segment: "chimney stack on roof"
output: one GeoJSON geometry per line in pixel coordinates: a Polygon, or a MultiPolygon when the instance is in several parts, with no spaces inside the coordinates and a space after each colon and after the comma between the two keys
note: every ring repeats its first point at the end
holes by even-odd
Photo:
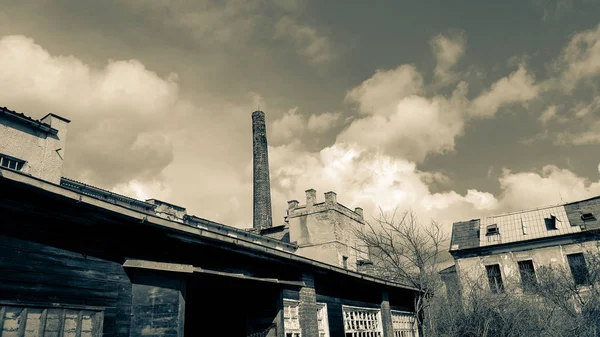
{"type": "Polygon", "coordinates": [[[253,140],[253,196],[254,200],[253,221],[253,228],[268,228],[272,227],[272,217],[268,155],[266,132],[265,115],[263,111],[254,111],[252,114],[253,140]]]}

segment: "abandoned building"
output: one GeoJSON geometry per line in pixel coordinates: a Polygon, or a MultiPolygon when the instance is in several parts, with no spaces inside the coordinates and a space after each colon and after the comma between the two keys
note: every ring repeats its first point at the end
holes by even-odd
{"type": "Polygon", "coordinates": [[[67,337],[129,336],[188,336],[367,337],[375,336],[396,337],[416,336],[414,317],[414,300],[416,289],[360,273],[357,266],[368,261],[368,255],[347,229],[363,222],[361,209],[350,210],[337,202],[335,192],[325,193],[325,202],[317,202],[315,190],[307,190],[305,206],[290,200],[286,219],[273,226],[271,206],[264,112],[253,112],[255,183],[253,229],[239,229],[188,214],[186,208],[155,199],[137,200],[61,176],[62,164],[66,157],[68,120],[51,113],[39,121],[5,108],[0,108],[0,295],[0,337],[46,336],[67,337]]]}
{"type": "Polygon", "coordinates": [[[493,292],[502,292],[509,284],[520,291],[526,292],[537,283],[536,272],[540,267],[562,266],[569,269],[575,285],[584,285],[588,284],[588,268],[586,260],[590,259],[599,252],[600,242],[598,235],[600,231],[600,222],[597,217],[600,213],[600,195],[589,199],[548,207],[510,213],[454,223],[452,231],[450,251],[456,263],[440,272],[448,289],[453,287],[463,291],[478,280],[486,280],[485,284],[493,292]]]}

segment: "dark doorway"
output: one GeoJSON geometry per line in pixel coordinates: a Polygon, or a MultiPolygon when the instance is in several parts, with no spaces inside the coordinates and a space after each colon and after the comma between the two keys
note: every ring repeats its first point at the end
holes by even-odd
{"type": "Polygon", "coordinates": [[[276,337],[279,329],[284,328],[277,326],[277,316],[281,308],[281,291],[278,285],[270,283],[240,279],[229,277],[200,274],[189,278],[186,291],[185,330],[185,337],[213,336],[244,337],[276,337]]]}

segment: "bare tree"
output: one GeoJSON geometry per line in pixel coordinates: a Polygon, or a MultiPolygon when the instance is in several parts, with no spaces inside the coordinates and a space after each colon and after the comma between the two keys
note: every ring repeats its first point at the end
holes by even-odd
{"type": "Polygon", "coordinates": [[[438,264],[440,260],[440,253],[446,249],[448,236],[437,222],[433,221],[427,224],[421,224],[412,210],[408,210],[399,216],[395,212],[390,215],[380,212],[380,217],[372,223],[367,222],[363,228],[356,228],[355,233],[358,239],[362,241],[369,251],[373,264],[370,273],[382,278],[410,285],[419,290],[418,294],[415,298],[414,306],[417,313],[417,322],[420,336],[424,336],[423,323],[427,314],[426,310],[429,304],[428,299],[433,296],[435,289],[439,287],[440,279],[438,273],[438,264]]]}

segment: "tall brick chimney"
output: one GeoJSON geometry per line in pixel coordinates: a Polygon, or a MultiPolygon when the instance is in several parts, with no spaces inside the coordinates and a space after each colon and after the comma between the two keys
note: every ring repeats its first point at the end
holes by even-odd
{"type": "Polygon", "coordinates": [[[253,199],[254,206],[253,217],[253,228],[268,228],[272,227],[272,217],[269,170],[266,132],[265,115],[263,111],[254,111],[252,114],[253,140],[253,199]]]}

